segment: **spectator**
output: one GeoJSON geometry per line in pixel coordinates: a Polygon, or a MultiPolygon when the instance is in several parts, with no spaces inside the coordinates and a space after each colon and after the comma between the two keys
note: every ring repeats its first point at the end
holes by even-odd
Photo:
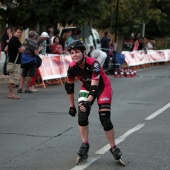
{"type": "Polygon", "coordinates": [[[89,51],[88,56],[94,58],[100,63],[101,67],[103,67],[103,65],[107,57],[107,54],[104,52],[100,50],[94,49],[93,50],[93,46],[90,47],[90,53],[89,51]]]}
{"type": "Polygon", "coordinates": [[[46,32],[42,32],[41,36],[39,38],[38,42],[38,46],[41,47],[41,51],[39,51],[43,54],[46,54],[47,49],[46,51],[46,49],[47,45],[46,47],[47,42],[46,42],[49,37],[48,33],[46,32]]]}
{"type": "Polygon", "coordinates": [[[68,46],[68,34],[66,31],[62,36],[60,40],[60,44],[62,45],[63,53],[68,54],[67,48],[68,46]]]}
{"type": "Polygon", "coordinates": [[[109,57],[111,57],[112,59],[114,49],[113,44],[113,43],[112,39],[109,39],[109,54],[108,52],[109,57]]]}
{"type": "Polygon", "coordinates": [[[52,36],[51,41],[50,43],[53,44],[53,41],[56,36],[59,36],[59,30],[57,29],[54,30],[54,35],[52,36]]]}
{"type": "Polygon", "coordinates": [[[48,34],[48,36],[46,42],[46,53],[51,53],[51,48],[52,44],[50,42],[51,37],[54,31],[54,29],[52,25],[48,25],[47,27],[46,25],[46,31],[48,34]]]}
{"type": "MultiPolygon", "coordinates": [[[[32,92],[36,92],[39,90],[35,88],[35,83],[38,78],[40,75],[39,68],[36,68],[35,78],[34,76],[32,79],[32,81],[29,88],[32,92]]],[[[43,48],[43,46],[42,45],[37,43],[39,45],[38,47],[38,51],[40,54],[43,48]]],[[[37,33],[36,42],[38,42],[39,38],[37,33]]]]}
{"type": "Polygon", "coordinates": [[[21,53],[24,51],[25,47],[24,48],[19,40],[19,38],[20,38],[23,31],[24,30],[20,27],[16,27],[14,30],[14,31],[13,35],[9,41],[8,46],[8,50],[9,62],[13,62],[13,64],[15,60],[18,54],[19,54],[18,58],[16,62],[15,68],[13,73],[10,73],[9,82],[9,89],[8,98],[11,99],[20,99],[20,97],[14,94],[14,85],[17,85],[19,81],[20,75],[21,59],[21,53]]]}
{"type": "Polygon", "coordinates": [[[30,85],[32,81],[32,78],[35,77],[36,69],[36,60],[35,55],[38,55],[38,45],[36,41],[36,32],[34,30],[30,30],[32,31],[29,31],[29,38],[25,40],[24,44],[25,49],[22,54],[22,74],[20,80],[20,86],[17,92],[20,93],[22,93],[22,90],[25,78],[26,77],[28,76],[26,90],[25,88],[25,93],[32,93],[32,91],[30,89],[30,85]]]}
{"type": "Polygon", "coordinates": [[[76,30],[75,31],[74,40],[82,40],[81,35],[81,31],[82,30],[78,29],[76,30]]]}
{"type": "Polygon", "coordinates": [[[152,45],[152,40],[148,38],[147,39],[146,50],[154,50],[153,43],[152,45]]]}
{"type": "Polygon", "coordinates": [[[109,58],[108,52],[109,54],[109,32],[107,31],[105,31],[104,36],[101,40],[101,45],[102,51],[103,51],[107,54],[107,58],[106,59],[103,67],[105,71],[106,70],[107,72],[108,68],[109,58]]]}
{"type": "Polygon", "coordinates": [[[55,54],[62,54],[63,53],[61,44],[59,42],[59,38],[60,37],[56,36],[53,41],[54,46],[53,44],[52,49],[52,53],[55,54]]]}
{"type": "Polygon", "coordinates": [[[144,38],[142,37],[139,38],[139,43],[138,50],[143,50],[144,48],[144,38]]]}
{"type": "Polygon", "coordinates": [[[7,53],[8,49],[8,45],[9,41],[12,36],[12,29],[9,27],[7,27],[4,34],[3,33],[2,40],[2,45],[1,50],[4,51],[5,55],[5,61],[3,67],[3,74],[4,76],[8,75],[7,70],[6,72],[6,67],[8,59],[8,51],[7,53]]]}
{"type": "Polygon", "coordinates": [[[67,45],[68,45],[73,41],[72,32],[73,31],[69,30],[67,32],[67,37],[68,37],[67,41],[67,45]]]}
{"type": "Polygon", "coordinates": [[[135,35],[133,41],[132,51],[137,51],[139,46],[139,42],[140,34],[139,33],[135,35]]]}

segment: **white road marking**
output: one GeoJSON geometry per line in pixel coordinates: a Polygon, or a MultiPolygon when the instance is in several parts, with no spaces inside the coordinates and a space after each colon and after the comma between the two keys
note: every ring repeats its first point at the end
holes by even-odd
{"type": "MultiPolygon", "coordinates": [[[[141,124],[139,124],[133,128],[129,130],[121,136],[116,139],[115,141],[116,145],[117,145],[122,142],[130,135],[140,129],[146,124],[143,123],[141,124]]],[[[107,145],[95,152],[95,154],[104,154],[110,149],[110,145],[109,144],[107,145]]]]}
{"type": "Polygon", "coordinates": [[[167,104],[163,107],[152,114],[146,118],[144,119],[146,120],[150,120],[156,117],[157,116],[170,107],[170,103],[167,104]]]}
{"type": "Polygon", "coordinates": [[[69,170],[84,170],[85,169],[91,164],[95,161],[101,157],[89,157],[87,163],[85,163],[78,165],[71,169],[69,170]]]}

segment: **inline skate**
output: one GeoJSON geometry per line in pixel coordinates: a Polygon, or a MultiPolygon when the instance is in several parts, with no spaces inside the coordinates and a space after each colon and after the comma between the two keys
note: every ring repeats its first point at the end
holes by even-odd
{"type": "Polygon", "coordinates": [[[82,163],[85,163],[86,162],[88,158],[89,144],[88,143],[86,144],[83,143],[80,148],[79,152],[77,153],[78,155],[76,162],[76,165],[78,165],[82,163]]]}
{"type": "Polygon", "coordinates": [[[122,158],[122,153],[119,148],[118,149],[115,145],[114,148],[110,148],[110,151],[115,159],[115,160],[119,160],[120,163],[125,166],[126,164],[124,160],[122,158]]]}

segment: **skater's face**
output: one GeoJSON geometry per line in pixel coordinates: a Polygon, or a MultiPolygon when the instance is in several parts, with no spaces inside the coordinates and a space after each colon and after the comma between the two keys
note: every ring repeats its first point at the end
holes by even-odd
{"type": "Polygon", "coordinates": [[[72,58],[73,61],[77,63],[78,63],[82,60],[83,56],[83,54],[81,50],[79,49],[72,49],[70,52],[70,54],[72,58]]]}

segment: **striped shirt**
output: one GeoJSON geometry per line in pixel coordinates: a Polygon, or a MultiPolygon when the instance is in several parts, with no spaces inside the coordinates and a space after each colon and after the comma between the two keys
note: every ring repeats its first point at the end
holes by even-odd
{"type": "Polygon", "coordinates": [[[23,53],[30,56],[35,56],[33,54],[34,50],[38,50],[38,46],[37,42],[33,41],[35,40],[30,39],[26,39],[24,42],[23,46],[25,47],[25,51],[24,49],[23,53]],[[28,44],[29,42],[29,46],[28,44]],[[30,45],[30,49],[29,47],[30,45]]]}

